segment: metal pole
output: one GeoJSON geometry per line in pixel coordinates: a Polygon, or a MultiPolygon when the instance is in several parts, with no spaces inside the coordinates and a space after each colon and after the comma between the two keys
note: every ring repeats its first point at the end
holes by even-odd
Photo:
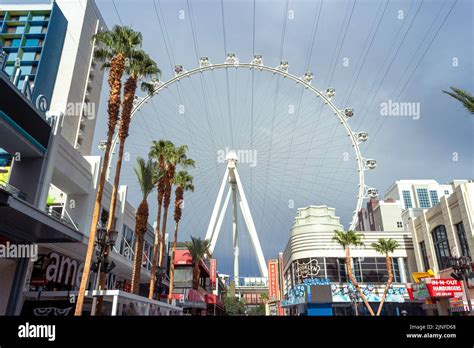
{"type": "MultiPolygon", "coordinates": [[[[101,261],[98,261],[98,269],[96,277],[96,283],[94,287],[94,290],[97,290],[99,286],[100,281],[100,277],[101,261]]],[[[91,316],[94,316],[96,312],[97,298],[96,296],[93,296],[93,300],[91,312],[91,316]]]]}
{"type": "Polygon", "coordinates": [[[466,275],[467,274],[463,274],[463,287],[466,297],[467,302],[468,302],[469,313],[472,317],[474,315],[473,310],[470,294],[468,284],[468,279],[466,275]]]}

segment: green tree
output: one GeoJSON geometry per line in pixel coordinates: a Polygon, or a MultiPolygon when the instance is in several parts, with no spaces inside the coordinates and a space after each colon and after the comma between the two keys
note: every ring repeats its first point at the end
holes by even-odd
{"type": "Polygon", "coordinates": [[[386,239],[380,238],[377,243],[372,243],[371,245],[379,254],[385,255],[386,261],[386,266],[388,274],[388,277],[384,292],[379,305],[377,312],[377,316],[379,316],[381,312],[389,289],[392,283],[393,279],[392,265],[391,258],[389,254],[399,247],[399,243],[392,239],[386,239]]]}
{"type": "Polygon", "coordinates": [[[257,306],[253,307],[248,310],[248,315],[251,316],[265,316],[266,314],[265,304],[262,303],[257,306]]]}
{"type": "Polygon", "coordinates": [[[157,222],[155,230],[155,235],[152,262],[151,276],[149,294],[149,299],[153,299],[153,297],[156,281],[156,273],[157,265],[162,266],[164,250],[165,238],[164,234],[160,235],[161,219],[164,195],[166,188],[166,176],[165,163],[174,147],[173,143],[168,140],[161,140],[157,141],[153,141],[153,144],[148,155],[156,161],[156,174],[157,180],[156,184],[157,190],[157,222]],[[160,257],[158,262],[158,252],[160,257]]]}
{"type": "Polygon", "coordinates": [[[136,212],[135,221],[135,229],[136,239],[132,270],[132,277],[131,292],[138,295],[143,257],[144,237],[147,230],[149,211],[147,200],[148,196],[154,188],[156,180],[155,177],[154,164],[150,158],[145,162],[144,158],[138,157],[137,160],[137,166],[134,170],[137,178],[142,196],[142,200],[140,203],[136,212]]]}
{"type": "Polygon", "coordinates": [[[464,107],[468,110],[469,113],[474,114],[474,97],[468,92],[462,89],[461,89],[454,87],[450,87],[451,91],[447,91],[443,90],[443,93],[445,93],[449,95],[457,100],[462,103],[464,107]]]}
{"type": "Polygon", "coordinates": [[[359,292],[362,299],[370,314],[374,317],[374,313],[363,292],[355,278],[353,274],[352,269],[350,253],[350,246],[361,246],[365,244],[362,241],[363,235],[354,231],[343,231],[335,230],[335,234],[333,240],[337,242],[345,250],[346,260],[346,272],[351,282],[354,286],[359,292]]]}
{"type": "Polygon", "coordinates": [[[227,315],[234,316],[244,315],[245,313],[245,305],[244,301],[237,298],[237,297],[225,296],[224,301],[225,311],[227,315]]]}

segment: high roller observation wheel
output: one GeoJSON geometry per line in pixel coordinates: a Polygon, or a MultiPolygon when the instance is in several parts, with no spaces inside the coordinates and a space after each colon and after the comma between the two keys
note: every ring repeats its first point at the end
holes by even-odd
{"type": "MultiPolygon", "coordinates": [[[[367,159],[362,156],[359,145],[368,139],[368,132],[354,132],[347,120],[353,116],[353,110],[348,108],[342,109],[337,108],[331,100],[335,95],[335,89],[331,87],[322,92],[310,84],[314,75],[310,72],[306,72],[302,77],[298,77],[289,73],[288,68],[289,65],[287,61],[281,61],[277,67],[272,67],[263,65],[263,60],[261,55],[255,55],[251,63],[240,63],[237,57],[233,53],[229,53],[224,63],[216,64],[211,64],[207,57],[201,57],[199,67],[186,71],[182,65],[175,65],[175,76],[164,83],[156,79],[153,83],[153,92],[150,93],[143,97],[136,96],[133,105],[131,117],[156,94],[184,78],[200,73],[217,69],[242,68],[252,69],[271,72],[292,80],[310,91],[317,97],[323,99],[324,104],[329,106],[344,128],[351,142],[355,155],[359,180],[356,207],[353,213],[349,229],[354,230],[358,221],[358,213],[362,206],[363,200],[367,198],[375,198],[379,195],[377,189],[366,185],[364,171],[376,168],[376,160],[372,159],[367,159]]],[[[116,146],[119,139],[118,133],[115,133],[110,151],[109,170],[111,165],[116,146]]]]}

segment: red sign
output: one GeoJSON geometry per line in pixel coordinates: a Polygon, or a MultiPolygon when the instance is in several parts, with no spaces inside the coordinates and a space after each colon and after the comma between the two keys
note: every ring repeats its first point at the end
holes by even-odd
{"type": "Polygon", "coordinates": [[[446,297],[448,298],[457,297],[463,293],[463,290],[461,281],[451,278],[439,279],[435,278],[431,278],[426,281],[426,285],[428,290],[431,297],[446,297]]]}
{"type": "Polygon", "coordinates": [[[269,300],[274,301],[278,300],[278,261],[276,260],[269,260],[268,263],[268,275],[269,287],[268,296],[269,300]]]}
{"type": "Polygon", "coordinates": [[[192,257],[188,250],[177,250],[175,251],[174,260],[174,264],[177,265],[192,265],[192,257]]]}
{"type": "Polygon", "coordinates": [[[210,259],[210,285],[212,289],[215,289],[216,287],[216,277],[217,271],[216,267],[217,267],[216,263],[216,259],[210,259]]]}

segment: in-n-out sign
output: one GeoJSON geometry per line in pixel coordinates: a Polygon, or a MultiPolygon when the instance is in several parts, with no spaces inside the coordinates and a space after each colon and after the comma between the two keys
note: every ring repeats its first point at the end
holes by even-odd
{"type": "Polygon", "coordinates": [[[450,298],[453,297],[457,297],[463,293],[462,282],[453,278],[437,279],[431,278],[426,280],[426,286],[428,290],[431,297],[446,297],[450,298]]]}

